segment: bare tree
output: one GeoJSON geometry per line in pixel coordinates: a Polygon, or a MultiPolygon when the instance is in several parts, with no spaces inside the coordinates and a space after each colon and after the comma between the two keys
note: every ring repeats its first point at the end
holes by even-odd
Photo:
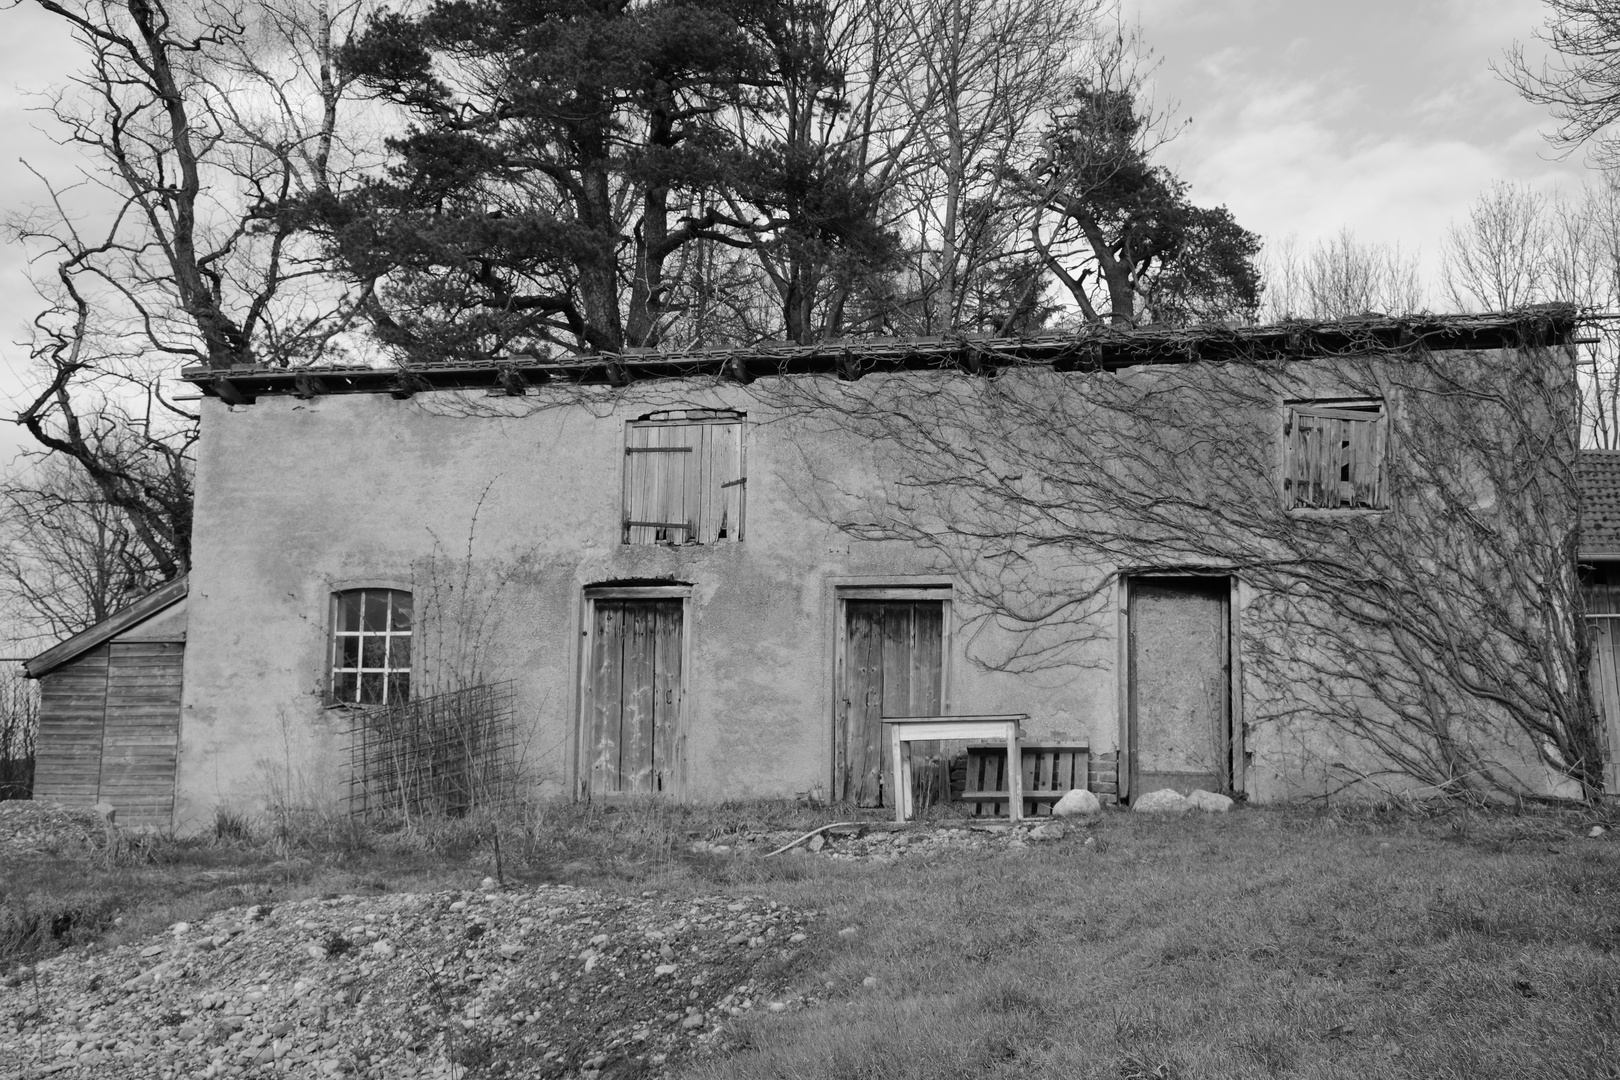
{"type": "MultiPolygon", "coordinates": [[[[1597,724],[1583,688],[1574,560],[1574,375],[1536,315],[1521,324],[1527,347],[1515,353],[1430,353],[1423,332],[1395,354],[1370,331],[1393,320],[1367,320],[1367,336],[1337,355],[1322,355],[1308,331],[1270,350],[1234,333],[1199,346],[1222,349],[1222,364],[1148,365],[1115,373],[1033,369],[1012,355],[982,351],[980,366],[1001,371],[993,380],[933,371],[888,375],[852,383],[789,379],[763,390],[780,409],[852,435],[883,467],[835,474],[807,462],[817,513],[854,538],[914,543],[957,583],[975,663],[1000,670],[1060,672],[1092,665],[1112,634],[1116,578],[1134,568],[1225,568],[1254,590],[1242,619],[1251,729],[1281,745],[1303,728],[1337,748],[1311,763],[1329,787],[1358,780],[1495,796],[1536,794],[1546,767],[1597,790],[1602,767],[1597,724]],[[1338,396],[1383,400],[1391,426],[1385,514],[1317,516],[1290,513],[1275,478],[1280,427],[1276,402],[1312,396],[1312,381],[1325,378],[1338,396]]],[[[1332,328],[1355,339],[1362,331],[1353,323],[1332,328]]],[[[1194,345],[1167,340],[1165,356],[1194,345]]]]}
{"type": "Polygon", "coordinates": [[[27,679],[18,665],[8,664],[0,673],[0,801],[31,798],[37,736],[39,685],[36,681],[27,679]]]}
{"type": "MultiPolygon", "coordinates": [[[[112,615],[163,581],[166,568],[158,564],[128,516],[107,501],[95,483],[65,457],[40,457],[32,470],[12,479],[4,495],[4,521],[0,525],[0,592],[17,635],[48,642],[69,636],[112,615]]],[[[110,456],[133,457],[133,452],[107,451],[110,456]]]]}
{"type": "Polygon", "coordinates": [[[1595,160],[1608,169],[1620,163],[1620,147],[1612,133],[1612,126],[1620,116],[1620,9],[1613,0],[1546,0],[1549,11],[1543,29],[1537,35],[1557,56],[1553,62],[1536,64],[1529,60],[1518,42],[1506,53],[1505,64],[1496,70],[1530,102],[1548,106],[1561,124],[1550,140],[1567,150],[1589,143],[1595,160]]]}
{"type": "Polygon", "coordinates": [[[1069,92],[1095,50],[1100,5],[1093,0],[926,0],[906,6],[909,47],[899,91],[925,156],[903,183],[904,231],[912,251],[915,301],[912,317],[917,330],[930,334],[973,324],[969,301],[977,278],[997,264],[1019,256],[1008,244],[1017,227],[1000,222],[1016,202],[1017,171],[1039,156],[1043,128],[1069,92]]]}
{"type": "Polygon", "coordinates": [[[80,177],[67,183],[41,177],[47,202],[7,220],[9,235],[31,251],[45,308],[34,322],[32,349],[40,384],[16,417],[44,451],[73,460],[115,513],[123,516],[161,577],[173,577],[189,566],[191,413],[163,394],[163,377],[175,363],[199,363],[222,371],[238,364],[308,362],[340,349],[362,297],[339,288],[287,207],[293,195],[332,189],[355,163],[340,135],[340,110],[350,90],[334,64],[335,50],[363,12],[362,0],[274,0],[265,4],[207,2],[176,8],[162,0],[90,0],[82,4],[36,1],[67,24],[82,50],[86,66],[45,99],[62,141],[82,152],[80,177]]]}
{"type": "Polygon", "coordinates": [[[1336,319],[1372,313],[1403,314],[1421,311],[1424,306],[1424,287],[1416,258],[1395,245],[1359,241],[1349,228],[1342,228],[1338,234],[1316,244],[1300,265],[1307,310],[1295,314],[1317,319],[1336,319]]]}
{"type": "Polygon", "coordinates": [[[1443,246],[1442,279],[1450,304],[1458,311],[1509,311],[1547,299],[1549,242],[1546,200],[1526,185],[1497,181],[1480,194],[1470,208],[1466,222],[1449,226],[1443,246]]]}
{"type": "Polygon", "coordinates": [[[1306,291],[1304,256],[1301,252],[1297,233],[1290,233],[1278,240],[1266,242],[1263,252],[1263,296],[1259,316],[1261,323],[1274,323],[1302,317],[1309,309],[1306,291]]]}

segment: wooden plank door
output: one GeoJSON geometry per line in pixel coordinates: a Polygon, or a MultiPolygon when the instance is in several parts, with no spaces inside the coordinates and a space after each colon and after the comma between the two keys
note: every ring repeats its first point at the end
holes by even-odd
{"type": "Polygon", "coordinates": [[[682,601],[678,599],[627,599],[599,598],[594,600],[590,692],[586,716],[587,730],[588,792],[593,796],[660,794],[674,792],[678,718],[682,691],[682,601]]]}
{"type": "Polygon", "coordinates": [[[90,806],[98,801],[103,747],[109,648],[104,643],[42,677],[33,796],[36,800],[57,802],[74,806],[90,806]]]}
{"type": "Polygon", "coordinates": [[[1589,674],[1594,702],[1605,735],[1601,741],[1606,753],[1604,777],[1610,792],[1620,785],[1620,634],[1619,619],[1608,618],[1589,618],[1587,622],[1591,638],[1592,650],[1589,674]]]}
{"type": "Polygon", "coordinates": [[[886,806],[886,785],[890,775],[889,748],[881,722],[883,716],[939,715],[942,701],[944,606],[942,601],[849,600],[845,602],[845,646],[842,721],[839,726],[840,796],[861,806],[886,806]]]}
{"type": "Polygon", "coordinates": [[[1224,793],[1232,788],[1231,754],[1229,578],[1134,578],[1129,585],[1129,702],[1130,798],[1161,788],[1171,788],[1185,794],[1198,787],[1224,793]]]}
{"type": "Polygon", "coordinates": [[[172,820],[181,701],[183,644],[152,642],[109,643],[105,724],[100,777],[100,798],[117,808],[119,824],[168,826],[172,820]]]}

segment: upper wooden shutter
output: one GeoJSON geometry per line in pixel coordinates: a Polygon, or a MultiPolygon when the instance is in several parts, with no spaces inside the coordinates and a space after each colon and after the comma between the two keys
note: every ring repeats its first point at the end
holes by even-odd
{"type": "Polygon", "coordinates": [[[741,421],[679,424],[661,423],[630,424],[626,447],[624,543],[705,543],[741,539],[744,498],[742,427],[741,421]]]}
{"type": "Polygon", "coordinates": [[[1382,412],[1369,409],[1339,409],[1301,406],[1289,409],[1286,433],[1288,448],[1285,482],[1289,507],[1326,508],[1383,508],[1385,504],[1384,485],[1386,437],[1386,418],[1382,412]]]}
{"type": "Polygon", "coordinates": [[[625,481],[625,543],[685,543],[696,535],[699,485],[702,470],[695,437],[699,434],[694,425],[640,424],[629,426],[626,450],[625,481]]]}

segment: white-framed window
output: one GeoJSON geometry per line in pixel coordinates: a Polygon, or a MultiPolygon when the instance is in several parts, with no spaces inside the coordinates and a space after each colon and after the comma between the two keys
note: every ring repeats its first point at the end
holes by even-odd
{"type": "Polygon", "coordinates": [[[413,612],[411,592],[385,588],[360,588],[333,593],[330,699],[334,704],[380,705],[404,703],[410,699],[413,612]]]}
{"type": "Polygon", "coordinates": [[[1386,476],[1387,416],[1381,401],[1336,401],[1332,402],[1294,402],[1287,404],[1283,488],[1284,505],[1289,509],[1378,510],[1387,508],[1386,476]]]}
{"type": "Polygon", "coordinates": [[[705,544],[740,541],[743,537],[746,477],[744,469],[744,414],[728,410],[680,410],[652,415],[629,423],[626,430],[622,538],[626,544],[705,544]]]}

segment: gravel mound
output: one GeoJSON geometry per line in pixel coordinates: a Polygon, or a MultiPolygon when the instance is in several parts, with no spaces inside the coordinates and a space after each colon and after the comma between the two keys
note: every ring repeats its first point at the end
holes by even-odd
{"type": "Polygon", "coordinates": [[[46,1077],[155,1078],[249,1076],[417,1078],[470,1075],[551,1078],[655,1077],[725,1043],[725,1021],[757,1007],[781,1011],[815,1001],[782,998],[793,963],[817,913],[791,910],[759,897],[623,898],[563,885],[501,891],[489,880],[481,891],[323,899],[219,912],[200,925],[176,924],[168,935],[102,952],[73,951],[12,975],[0,987],[0,1080],[46,1077]]]}

